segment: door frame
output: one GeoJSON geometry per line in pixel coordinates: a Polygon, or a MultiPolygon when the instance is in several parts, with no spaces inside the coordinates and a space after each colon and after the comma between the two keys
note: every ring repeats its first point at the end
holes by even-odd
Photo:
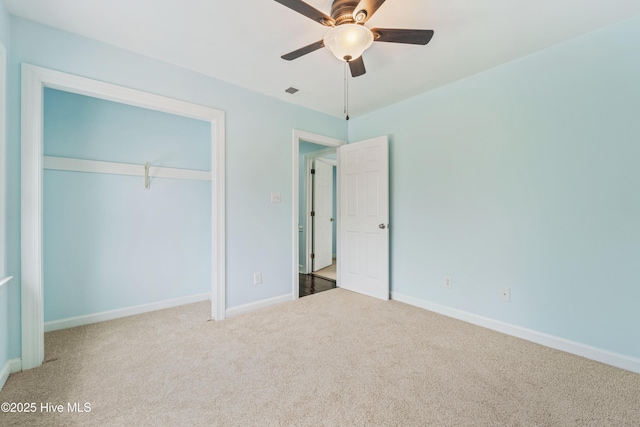
{"type": "MultiPolygon", "coordinates": [[[[313,183],[309,178],[311,174],[312,164],[314,160],[318,159],[327,154],[337,154],[337,147],[328,147],[328,148],[305,154],[303,157],[305,162],[305,175],[303,193],[303,199],[305,203],[305,211],[308,213],[312,211],[313,183]]],[[[309,226],[310,218],[309,213],[306,216],[305,226],[303,231],[305,235],[305,254],[307,255],[313,252],[312,241],[313,243],[313,229],[309,226]]],[[[307,261],[304,266],[304,274],[309,274],[314,271],[307,261]]],[[[337,162],[333,162],[333,166],[337,166],[337,162]]],[[[322,159],[326,161],[331,159],[322,159]]],[[[336,194],[337,192],[337,184],[336,186],[336,194]]],[[[300,261],[298,258],[298,264],[300,261]]]]}
{"type": "Polygon", "coordinates": [[[21,160],[21,233],[21,246],[22,370],[30,369],[41,365],[44,359],[43,274],[42,270],[43,250],[42,210],[43,168],[43,100],[45,87],[209,122],[211,126],[212,166],[212,219],[211,266],[212,270],[211,285],[211,313],[213,320],[225,319],[225,149],[225,112],[216,109],[88,78],[22,63],[21,160]]]}
{"type": "Polygon", "coordinates": [[[0,41],[0,283],[5,279],[6,269],[5,263],[6,229],[6,212],[5,208],[6,204],[6,146],[7,112],[6,106],[7,104],[7,76],[8,72],[7,65],[7,50],[0,41]]]}
{"type": "MultiPolygon", "coordinates": [[[[299,215],[299,145],[301,141],[304,141],[320,145],[336,148],[347,143],[347,141],[305,131],[294,129],[292,141],[292,173],[293,189],[292,193],[293,197],[292,204],[292,269],[292,288],[293,300],[299,299],[299,225],[298,219],[299,215]]],[[[339,262],[339,251],[338,249],[337,262],[339,262]]],[[[336,226],[340,227],[339,222],[336,226]]],[[[338,203],[337,209],[340,208],[338,203]]]]}

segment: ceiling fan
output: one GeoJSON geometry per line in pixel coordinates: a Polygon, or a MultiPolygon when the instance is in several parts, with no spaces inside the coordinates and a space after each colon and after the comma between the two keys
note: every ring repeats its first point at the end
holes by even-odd
{"type": "Polygon", "coordinates": [[[286,60],[293,60],[326,46],[338,59],[348,63],[353,78],[363,75],[366,71],[362,57],[362,53],[371,46],[374,41],[422,45],[426,45],[434,35],[434,30],[409,29],[367,28],[364,24],[369,20],[386,0],[334,0],[331,9],[331,17],[300,0],[274,0],[279,3],[321,24],[330,28],[323,39],[282,56],[286,60]]]}

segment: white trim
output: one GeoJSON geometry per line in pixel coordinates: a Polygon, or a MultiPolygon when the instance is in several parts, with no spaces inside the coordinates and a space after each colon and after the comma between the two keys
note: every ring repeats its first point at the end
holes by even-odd
{"type": "Polygon", "coordinates": [[[7,361],[0,371],[0,390],[2,389],[8,378],[10,374],[10,361],[7,361]]]}
{"type": "Polygon", "coordinates": [[[22,367],[27,370],[41,365],[44,358],[43,285],[42,268],[42,175],[43,151],[42,147],[43,121],[43,88],[47,87],[134,106],[210,122],[211,126],[212,162],[212,251],[211,316],[218,321],[225,318],[225,189],[224,185],[225,163],[225,113],[219,110],[154,94],[22,63],[21,184],[22,188],[21,209],[22,236],[21,241],[22,280],[21,284],[22,306],[22,367]]]}
{"type": "Polygon", "coordinates": [[[43,284],[42,279],[42,162],[43,84],[41,77],[34,70],[23,66],[22,72],[21,149],[21,273],[22,341],[22,364],[25,369],[41,366],[44,358],[43,284]]]}
{"type": "Polygon", "coordinates": [[[294,140],[295,138],[298,142],[302,140],[308,142],[316,144],[328,146],[332,147],[336,147],[348,143],[344,140],[314,133],[296,129],[294,129],[293,132],[294,140]]]}
{"type": "MultiPolygon", "coordinates": [[[[145,165],[141,165],[123,163],[99,161],[59,157],[43,156],[43,165],[44,169],[80,172],[138,176],[145,177],[145,165]]],[[[149,177],[209,181],[211,180],[211,172],[207,171],[162,167],[151,165],[149,171],[149,177]]]]}
{"type": "Polygon", "coordinates": [[[44,331],[47,332],[64,329],[106,321],[139,314],[170,308],[193,303],[210,300],[211,293],[204,293],[191,296],[177,298],[168,300],[145,304],[119,309],[112,310],[86,315],[47,322],[44,325],[44,331]]]}
{"type": "Polygon", "coordinates": [[[226,134],[225,113],[218,110],[213,110],[216,114],[215,118],[211,120],[212,133],[211,168],[212,190],[211,207],[212,219],[211,240],[212,244],[211,263],[212,272],[211,309],[211,319],[216,320],[224,320],[226,316],[226,218],[225,170],[226,160],[225,156],[226,134]]]}
{"type": "Polygon", "coordinates": [[[293,300],[293,294],[287,294],[280,296],[267,299],[234,307],[227,309],[226,314],[227,318],[233,317],[239,315],[255,311],[260,309],[265,308],[283,303],[288,302],[293,300]]]}
{"type": "Polygon", "coordinates": [[[6,108],[7,90],[7,72],[6,49],[0,42],[0,278],[6,273],[5,259],[6,247],[6,192],[6,132],[7,112],[6,108]]]}
{"type": "Polygon", "coordinates": [[[546,334],[481,316],[461,310],[455,309],[416,298],[392,292],[391,299],[401,302],[486,328],[552,348],[633,372],[640,373],[640,359],[598,348],[581,343],[546,334]]]}
{"type": "MultiPolygon", "coordinates": [[[[293,249],[292,272],[293,281],[292,288],[292,292],[294,300],[299,298],[299,227],[298,221],[299,215],[299,145],[301,141],[304,141],[331,147],[338,147],[347,143],[343,140],[299,130],[294,129],[292,141],[293,169],[292,176],[293,174],[293,205],[292,228],[293,232],[292,245],[293,249]]],[[[340,261],[338,255],[336,258],[338,264],[340,261]]],[[[336,226],[340,227],[339,222],[336,226]]],[[[306,226],[304,231],[306,233],[306,226]]]]}
{"type": "Polygon", "coordinates": [[[22,364],[21,359],[12,359],[7,361],[0,371],[0,392],[5,384],[10,374],[22,371],[22,364]]]}

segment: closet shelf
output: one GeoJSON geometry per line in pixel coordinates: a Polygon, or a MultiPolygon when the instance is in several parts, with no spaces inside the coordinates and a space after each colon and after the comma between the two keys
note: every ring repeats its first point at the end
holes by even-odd
{"type": "MultiPolygon", "coordinates": [[[[136,176],[145,177],[145,164],[133,164],[88,160],[48,156],[43,156],[43,169],[81,172],[136,176]]],[[[151,165],[149,168],[149,177],[192,180],[207,181],[211,181],[211,171],[183,169],[155,166],[151,165]]]]}

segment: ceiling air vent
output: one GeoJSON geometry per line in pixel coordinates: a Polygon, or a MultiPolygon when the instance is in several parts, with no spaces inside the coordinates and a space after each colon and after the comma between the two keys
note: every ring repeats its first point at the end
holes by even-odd
{"type": "Polygon", "coordinates": [[[293,87],[290,87],[284,91],[290,94],[294,94],[299,91],[299,90],[293,87]]]}

